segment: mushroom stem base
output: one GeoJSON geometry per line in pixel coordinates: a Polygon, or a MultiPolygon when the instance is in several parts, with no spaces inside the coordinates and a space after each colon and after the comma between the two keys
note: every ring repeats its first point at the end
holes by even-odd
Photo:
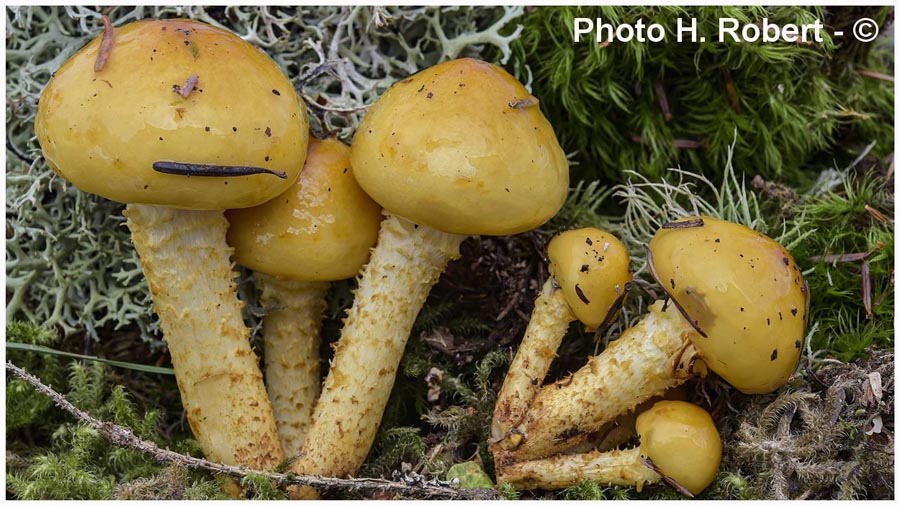
{"type": "Polygon", "coordinates": [[[596,451],[590,453],[570,455],[560,455],[549,458],[518,463],[498,470],[498,483],[508,483],[521,490],[541,489],[552,490],[569,487],[587,480],[594,481],[607,485],[635,487],[640,491],[643,485],[660,481],[661,476],[642,463],[640,448],[602,452],[596,451]]]}
{"type": "Polygon", "coordinates": [[[498,397],[493,417],[491,432],[494,446],[505,441],[504,436],[522,421],[533,399],[540,389],[568,327],[575,317],[565,300],[563,292],[551,276],[545,283],[535,305],[523,338],[509,369],[498,397]]]}
{"type": "Polygon", "coordinates": [[[171,357],[188,422],[206,457],[212,461],[264,470],[274,468],[284,457],[278,438],[276,425],[256,356],[250,346],[248,329],[243,322],[230,257],[232,250],[224,240],[228,224],[221,211],[192,211],[145,205],[131,204],[125,212],[135,248],[138,252],[171,357]]]}
{"type": "Polygon", "coordinates": [[[636,325],[628,329],[604,351],[600,355],[590,357],[587,364],[570,376],[542,388],[535,398],[525,418],[517,429],[522,438],[520,445],[513,449],[494,453],[500,467],[516,462],[543,458],[558,453],[574,446],[618,416],[632,410],[640,403],[686,381],[692,375],[691,364],[682,359],[695,356],[689,340],[701,337],[671,304],[664,312],[662,300],[650,306],[650,312],[636,325]]]}
{"type": "Polygon", "coordinates": [[[321,324],[326,305],[325,296],[330,285],[326,282],[290,280],[257,272],[255,276],[257,287],[261,290],[260,301],[267,310],[263,321],[266,386],[278,427],[279,437],[286,456],[291,457],[299,454],[311,421],[314,406],[321,389],[320,364],[321,324]]]}
{"type": "MultiPolygon", "coordinates": [[[[380,229],[377,245],[362,272],[354,303],[345,319],[341,337],[335,348],[335,355],[313,416],[313,421],[303,447],[303,455],[290,469],[297,474],[316,474],[326,476],[343,476],[355,474],[366,458],[379,426],[405,346],[416,318],[429,293],[450,260],[459,257],[459,246],[466,236],[446,233],[387,214],[380,229]]],[[[298,497],[314,497],[308,488],[293,493],[298,497]]]]}

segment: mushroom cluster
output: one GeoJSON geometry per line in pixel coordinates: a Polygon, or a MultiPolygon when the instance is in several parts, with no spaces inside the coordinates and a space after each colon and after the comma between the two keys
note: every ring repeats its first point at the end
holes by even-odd
{"type": "MultiPolygon", "coordinates": [[[[68,60],[54,75],[41,97],[34,127],[50,168],[83,190],[128,204],[125,212],[170,352],[188,421],[209,460],[271,470],[288,455],[294,473],[343,476],[356,474],[372,446],[411,328],[432,287],[467,236],[516,234],[542,225],[561,208],[568,189],[568,163],[552,128],[541,112],[538,99],[502,68],[472,59],[451,60],[422,71],[390,87],[364,116],[350,148],[336,140],[310,140],[305,107],[278,66],[260,51],[230,32],[196,22],[179,19],[137,22],[107,31],[68,60]],[[326,379],[320,378],[320,328],[328,282],[358,275],[358,286],[326,379]],[[253,270],[264,307],[265,385],[235,291],[233,259],[253,270]]],[[[686,402],[655,399],[693,376],[712,370],[744,393],[766,393],[783,386],[797,365],[808,313],[808,288],[790,254],[773,240],[747,228],[708,217],[693,217],[666,224],[648,245],[649,265],[668,298],[652,305],[647,315],[575,374],[546,387],[543,383],[569,324],[578,319],[589,329],[602,328],[615,318],[633,283],[627,248],[608,232],[591,228],[562,232],[549,243],[550,272],[495,406],[490,442],[499,480],[521,488],[560,488],[584,479],[639,487],[661,480],[694,495],[712,482],[722,447],[710,414],[686,402]],[[642,443],[635,449],[600,451],[595,437],[616,420],[632,420],[642,443]]],[[[316,490],[297,488],[294,497],[317,497],[316,490]]]]}
{"type": "Polygon", "coordinates": [[[561,208],[568,189],[568,163],[552,129],[527,89],[500,67],[472,59],[451,60],[423,71],[389,88],[365,116],[350,149],[335,141],[309,141],[306,111],[293,86],[271,59],[232,33],[197,22],[179,19],[130,23],[115,30],[108,21],[104,33],[63,64],[42,94],[35,129],[50,167],[83,190],[129,204],[125,211],[170,351],[188,420],[208,459],[270,470],[287,455],[294,456],[293,472],[339,476],[356,473],[371,447],[413,322],[431,288],[466,236],[516,234],[543,224],[561,208]],[[355,275],[367,260],[327,378],[319,383],[319,328],[327,282],[355,275]],[[268,312],[264,320],[267,392],[235,291],[231,256],[253,270],[268,312]]]}
{"type": "MultiPolygon", "coordinates": [[[[532,335],[527,332],[501,393],[501,401],[495,414],[491,446],[497,466],[498,480],[522,488],[558,488],[568,482],[549,470],[562,467],[582,469],[585,476],[612,484],[623,483],[605,473],[590,471],[608,456],[569,453],[618,417],[634,410],[637,405],[710,369],[745,394],[769,393],[784,385],[798,365],[808,310],[808,290],[799,268],[791,256],[779,243],[744,226],[705,216],[684,218],[664,225],[653,238],[647,251],[651,272],[667,293],[667,300],[654,302],[647,315],[571,376],[541,388],[548,364],[534,378],[528,395],[504,398],[508,382],[519,382],[519,354],[530,354],[532,335]],[[524,413],[519,419],[507,417],[507,413],[524,413]]],[[[660,475],[694,494],[698,491],[692,483],[678,481],[668,470],[660,475]]],[[[542,352],[543,360],[552,359],[553,348],[542,352]]]]}
{"type": "MultiPolygon", "coordinates": [[[[357,131],[351,147],[350,161],[359,185],[386,211],[376,245],[361,273],[355,299],[346,319],[302,452],[291,468],[295,473],[340,476],[356,473],[365,460],[376,434],[412,325],[430,290],[450,260],[458,257],[459,244],[470,235],[505,235],[529,230],[544,223],[561,208],[568,188],[568,164],[551,127],[524,86],[499,67],[473,59],[458,59],[433,66],[391,86],[368,111],[357,131]]],[[[296,491],[297,497],[316,497],[312,490],[296,491]]]]}

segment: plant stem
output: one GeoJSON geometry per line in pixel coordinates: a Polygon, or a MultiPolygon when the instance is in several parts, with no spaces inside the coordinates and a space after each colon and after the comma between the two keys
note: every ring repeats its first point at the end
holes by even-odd
{"type": "Polygon", "coordinates": [[[548,458],[517,463],[502,469],[497,482],[512,484],[515,488],[523,490],[537,489],[552,490],[573,486],[586,480],[596,481],[605,485],[615,485],[631,487],[636,486],[639,492],[644,484],[658,482],[661,478],[659,474],[644,464],[641,460],[640,447],[626,450],[614,450],[606,452],[594,452],[570,455],[559,455],[548,458]]]}
{"type": "Polygon", "coordinates": [[[138,437],[129,428],[109,422],[99,420],[74,406],[62,395],[43,383],[37,378],[10,362],[6,362],[6,370],[33,386],[40,393],[48,397],[58,406],[72,415],[81,422],[93,428],[114,445],[150,455],[161,462],[177,463],[192,468],[232,477],[238,479],[253,474],[264,476],[279,486],[296,485],[306,485],[328,490],[366,491],[371,492],[382,491],[426,499],[495,499],[496,495],[493,490],[477,489],[468,490],[453,488],[451,483],[436,481],[426,482],[406,478],[417,483],[411,484],[371,478],[346,479],[311,476],[301,476],[250,469],[245,467],[228,465],[177,453],[167,449],[160,448],[154,443],[138,437]]]}

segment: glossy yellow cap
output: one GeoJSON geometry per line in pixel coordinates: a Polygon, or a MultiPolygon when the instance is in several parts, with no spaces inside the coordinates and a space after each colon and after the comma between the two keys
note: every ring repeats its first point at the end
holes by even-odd
{"type": "Polygon", "coordinates": [[[635,429],[640,437],[640,448],[642,456],[648,458],[665,474],[696,495],[706,488],[715,478],[718,472],[722,451],[722,442],[711,416],[704,409],[684,401],[672,401],[664,400],[656,403],[649,409],[638,416],[635,429]]]}
{"type": "Polygon", "coordinates": [[[537,100],[516,79],[497,66],[473,59],[458,59],[436,65],[395,84],[381,96],[364,117],[355,135],[351,149],[351,160],[359,185],[387,210],[414,222],[451,233],[474,235],[507,235],[533,229],[551,218],[562,207],[568,187],[568,163],[550,124],[542,114],[537,100]]]}
{"type": "Polygon", "coordinates": [[[230,245],[234,247],[236,261],[254,270],[290,279],[310,281],[332,281],[353,277],[368,259],[370,250],[375,244],[381,219],[381,208],[366,195],[355,181],[349,162],[349,148],[339,141],[331,139],[322,141],[311,139],[305,165],[295,184],[281,195],[259,206],[225,212],[230,224],[227,238],[230,245]]]}
{"type": "Polygon", "coordinates": [[[257,205],[282,192],[292,184],[303,165],[309,136],[305,107],[290,82],[271,58],[230,32],[198,22],[181,19],[138,21],[116,29],[108,61],[100,71],[94,71],[102,37],[91,41],[59,68],[41,95],[34,127],[49,167],[81,189],[116,201],[196,209],[217,210],[257,205]],[[156,161],[265,168],[286,173],[286,180],[268,173],[233,177],[206,177],[163,174],[152,169],[156,161]],[[196,75],[196,88],[184,97],[174,87],[181,87],[196,75]]]}
{"type": "Polygon", "coordinates": [[[595,228],[585,228],[562,232],[553,238],[548,247],[548,254],[550,261],[550,271],[561,287],[565,300],[576,317],[588,327],[597,328],[606,321],[611,311],[615,312],[619,308],[622,298],[631,287],[632,277],[628,252],[624,245],[613,235],[595,228]]]}
{"type": "Polygon", "coordinates": [[[798,364],[806,327],[807,288],[799,268],[789,252],[774,240],[745,226],[705,216],[681,219],[659,230],[650,243],[654,276],[688,317],[707,336],[692,341],[708,366],[740,391],[750,394],[761,394],[773,391],[786,383],[798,364]]]}

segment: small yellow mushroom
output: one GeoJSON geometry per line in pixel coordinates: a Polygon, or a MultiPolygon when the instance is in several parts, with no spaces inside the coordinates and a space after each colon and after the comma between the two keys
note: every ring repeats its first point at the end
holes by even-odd
{"type": "Polygon", "coordinates": [[[362,190],[355,181],[349,162],[349,147],[336,139],[318,140],[311,138],[304,167],[296,183],[279,196],[259,206],[225,212],[230,224],[227,240],[235,249],[235,260],[253,270],[261,301],[267,310],[264,320],[265,379],[267,389],[273,408],[283,449],[288,457],[299,455],[311,420],[313,407],[321,389],[320,364],[321,322],[326,305],[325,296],[330,282],[355,276],[368,259],[370,249],[375,243],[381,218],[381,209],[362,190]]]}
{"type": "Polygon", "coordinates": [[[703,337],[692,342],[707,366],[739,390],[748,394],[769,393],[784,385],[797,367],[805,334],[808,294],[800,269],[789,252],[769,237],[738,224],[704,216],[678,220],[661,229],[650,243],[652,272],[683,314],[703,337]]]}
{"type": "Polygon", "coordinates": [[[555,237],[548,246],[551,273],[561,288],[567,304],[576,318],[589,328],[597,328],[614,316],[621,304],[626,293],[630,290],[633,277],[630,269],[628,252],[624,245],[613,235],[595,228],[585,228],[563,232],[555,237]]]}
{"type": "Polygon", "coordinates": [[[709,413],[697,406],[683,401],[660,401],[647,411],[637,417],[636,428],[641,441],[640,447],[642,456],[648,458],[664,474],[694,494],[698,494],[715,479],[721,458],[722,444],[720,437],[709,413]]]}
{"type": "Polygon", "coordinates": [[[521,435],[511,432],[521,421],[542,384],[558,348],[571,322],[578,319],[588,327],[595,328],[614,317],[631,285],[632,277],[627,249],[619,240],[607,232],[592,227],[562,232],[553,238],[548,247],[551,277],[545,284],[537,300],[525,334],[505,379],[495,407],[492,428],[493,448],[514,447],[521,439],[521,435]]]}
{"type": "Polygon", "coordinates": [[[520,489],[557,489],[571,486],[587,479],[607,485],[634,486],[640,490],[643,485],[663,480],[690,495],[698,494],[714,480],[721,460],[722,446],[720,437],[710,415],[700,407],[681,401],[660,401],[637,417],[636,427],[640,440],[640,447],[625,450],[597,451],[576,455],[564,454],[548,458],[517,463],[499,469],[498,481],[509,483],[520,489]]]}

